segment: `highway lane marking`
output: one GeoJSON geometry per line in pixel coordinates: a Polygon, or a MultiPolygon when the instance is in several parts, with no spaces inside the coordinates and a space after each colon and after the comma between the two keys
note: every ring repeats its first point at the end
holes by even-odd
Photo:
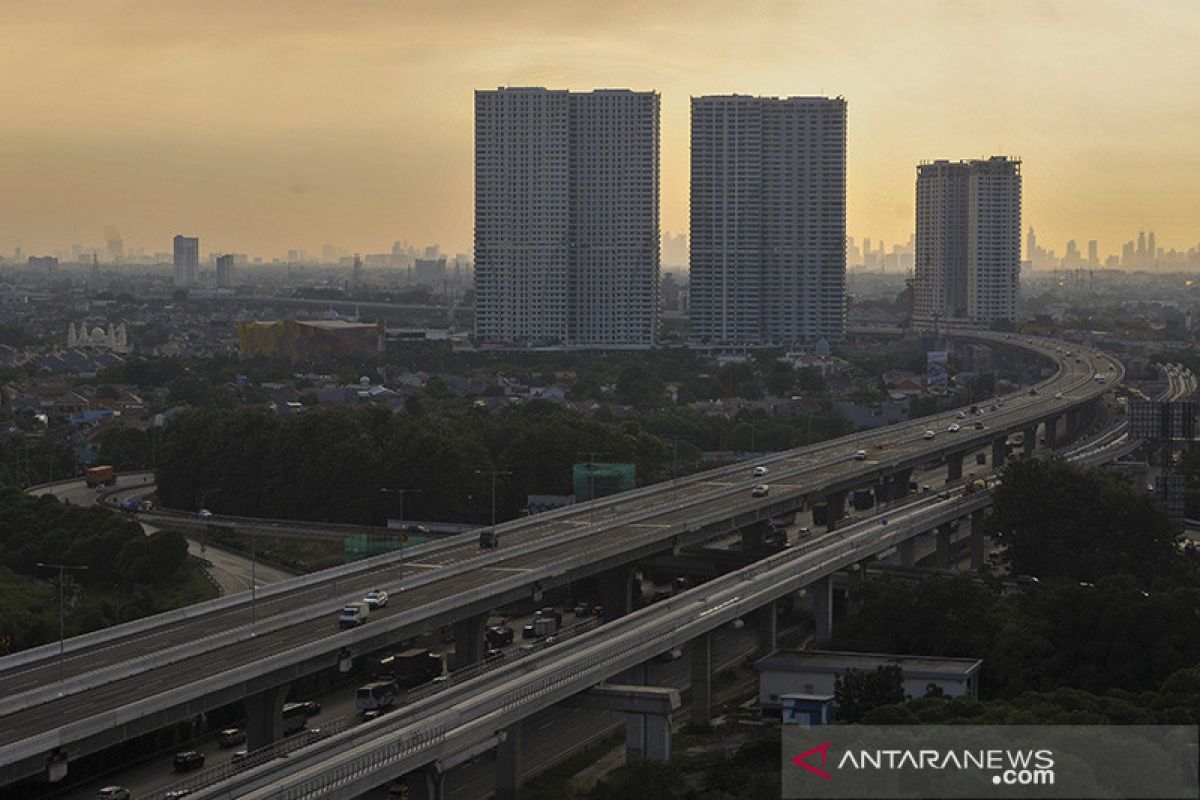
{"type": "Polygon", "coordinates": [[[663,523],[633,523],[629,525],[629,527],[642,528],[649,528],[660,529],[673,527],[669,524],[663,523]]]}
{"type": "Polygon", "coordinates": [[[526,568],[522,567],[513,567],[490,566],[482,568],[488,571],[500,571],[520,573],[529,572],[533,567],[526,568]]]}

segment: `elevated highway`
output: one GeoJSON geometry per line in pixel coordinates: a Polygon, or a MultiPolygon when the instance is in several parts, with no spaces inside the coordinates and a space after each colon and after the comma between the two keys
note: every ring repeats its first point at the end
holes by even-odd
{"type": "Polygon", "coordinates": [[[482,656],[482,620],[490,609],[590,577],[600,576],[606,607],[616,615],[628,607],[630,565],[655,554],[673,552],[734,531],[751,530],[778,515],[826,502],[835,524],[850,489],[868,487],[883,501],[906,495],[911,470],[934,461],[946,462],[948,479],[958,477],[965,455],[990,446],[1003,462],[1006,438],[1019,431],[1036,443],[1039,425],[1049,443],[1076,426],[1079,412],[1123,377],[1121,364],[1102,354],[1020,337],[970,332],[962,336],[1026,350],[1058,369],[1035,390],[1012,395],[997,410],[964,421],[950,413],[774,455],[760,462],[771,471],[766,479],[752,479],[746,466],[736,465],[498,526],[501,547],[480,552],[474,537],[452,539],[299,578],[259,591],[254,601],[241,594],[67,641],[64,683],[57,683],[57,644],[0,660],[0,783],[40,772],[52,753],[74,757],[241,698],[267,718],[290,681],[442,625],[453,625],[464,662],[482,656]],[[356,630],[338,631],[333,619],[337,607],[377,586],[402,592],[398,601],[356,630]],[[749,487],[765,480],[772,486],[768,498],[751,498],[749,487]],[[962,422],[962,431],[949,433],[948,426],[962,422]]]}

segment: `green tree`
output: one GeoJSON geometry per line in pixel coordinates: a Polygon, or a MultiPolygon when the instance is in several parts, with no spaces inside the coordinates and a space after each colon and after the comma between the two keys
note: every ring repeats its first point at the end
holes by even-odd
{"type": "Polygon", "coordinates": [[[1079,581],[1093,582],[1102,576],[1120,573],[1135,574],[1148,583],[1175,562],[1175,536],[1163,509],[1153,500],[1108,471],[1083,468],[1061,459],[1012,461],[1004,470],[1003,480],[995,495],[994,529],[1006,545],[1006,556],[1014,573],[1069,577],[1079,581]]]}
{"type": "Polygon", "coordinates": [[[841,720],[851,723],[858,722],[869,712],[878,707],[905,702],[902,670],[897,664],[878,666],[874,672],[851,671],[835,677],[835,698],[838,708],[837,714],[841,720]]]}

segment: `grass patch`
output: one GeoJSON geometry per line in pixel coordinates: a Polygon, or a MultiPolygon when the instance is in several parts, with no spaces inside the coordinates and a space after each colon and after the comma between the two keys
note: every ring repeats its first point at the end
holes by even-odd
{"type": "Polygon", "coordinates": [[[311,539],[266,535],[260,534],[256,537],[224,526],[209,526],[206,533],[200,539],[216,546],[248,556],[252,553],[252,542],[256,550],[256,557],[263,563],[273,564],[296,573],[310,573],[342,564],[344,560],[344,545],[340,540],[324,539],[311,539]]]}

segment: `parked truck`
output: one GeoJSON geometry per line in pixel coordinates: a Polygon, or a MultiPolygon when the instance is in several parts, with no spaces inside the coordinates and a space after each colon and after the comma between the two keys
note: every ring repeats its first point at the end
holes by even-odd
{"type": "Polygon", "coordinates": [[[368,619],[370,612],[370,607],[368,603],[364,601],[356,601],[348,604],[342,608],[339,617],[339,625],[343,628],[352,628],[362,624],[368,619]]]}
{"type": "Polygon", "coordinates": [[[102,485],[109,486],[115,485],[116,481],[116,475],[113,466],[109,465],[102,465],[89,468],[85,474],[85,482],[88,487],[97,487],[102,485]]]}
{"type": "Polygon", "coordinates": [[[407,689],[426,683],[443,673],[443,656],[431,653],[427,648],[415,648],[381,659],[381,667],[390,674],[400,688],[407,689]]]}

